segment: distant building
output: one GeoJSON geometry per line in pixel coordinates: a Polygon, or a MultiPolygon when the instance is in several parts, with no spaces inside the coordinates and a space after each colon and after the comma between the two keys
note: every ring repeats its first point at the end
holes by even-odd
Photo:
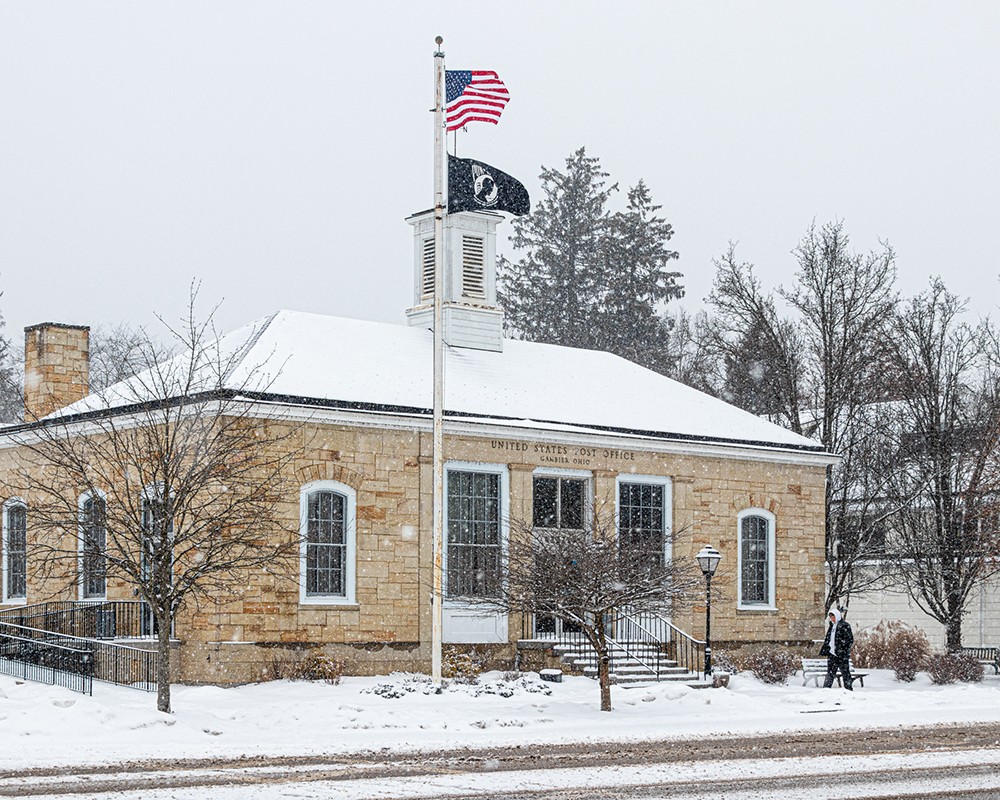
{"type": "MultiPolygon", "coordinates": [[[[444,638],[512,662],[518,640],[551,637],[559,626],[554,620],[508,619],[475,604],[502,566],[509,519],[536,520],[548,527],[577,528],[593,502],[609,501],[620,519],[642,520],[643,531],[667,559],[689,559],[706,543],[724,555],[715,583],[724,598],[713,606],[713,639],[718,643],[771,641],[808,645],[824,631],[824,473],[832,458],[817,444],[707,395],[607,353],[503,339],[503,316],[496,303],[495,214],[465,213],[447,217],[444,336],[446,341],[446,524],[444,638]]],[[[414,215],[414,303],[403,326],[284,311],[225,336],[224,346],[246,340],[245,363],[268,361],[283,366],[260,405],[294,417],[315,436],[296,470],[299,493],[286,503],[305,535],[298,586],[280,582],[263,570],[250,576],[242,597],[181,611],[176,627],[180,680],[227,683],[255,680],[306,642],[346,658],[350,673],[379,673],[397,669],[428,671],[431,656],[432,474],[431,448],[433,251],[431,214],[414,215]],[[343,521],[343,540],[332,547],[310,540],[309,508],[320,501],[343,521]]],[[[87,328],[43,324],[26,330],[26,403],[36,413],[121,414],[87,396],[87,328]]],[[[31,498],[4,498],[3,608],[49,600],[21,544],[32,539],[31,498]]],[[[88,586],[82,573],[79,591],[63,600],[133,599],[111,575],[104,586],[88,586]]],[[[704,608],[679,613],[672,623],[696,637],[704,634],[704,608]]],[[[11,467],[14,444],[9,432],[0,431],[0,480],[11,467]]]]}

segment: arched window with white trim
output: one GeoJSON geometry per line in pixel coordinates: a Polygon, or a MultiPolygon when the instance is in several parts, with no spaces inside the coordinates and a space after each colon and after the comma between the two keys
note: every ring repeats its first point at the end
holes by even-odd
{"type": "Polygon", "coordinates": [[[300,567],[300,602],[307,604],[351,604],[355,603],[356,493],[350,486],[334,481],[319,481],[304,485],[300,492],[300,528],[301,544],[300,567]]]}
{"type": "Polygon", "coordinates": [[[141,567],[143,580],[149,580],[155,568],[172,568],[173,560],[173,521],[163,487],[159,484],[150,484],[143,489],[141,501],[141,518],[143,532],[141,558],[141,567]],[[163,559],[163,564],[157,564],[158,557],[163,559]]]}
{"type": "Polygon", "coordinates": [[[752,508],[739,512],[738,517],[738,607],[744,609],[775,609],[775,515],[761,508],[752,508]]]}
{"type": "Polygon", "coordinates": [[[95,491],[83,494],[79,501],[79,556],[80,598],[84,600],[102,600],[106,598],[106,498],[102,493],[95,491]]]}
{"type": "Polygon", "coordinates": [[[3,561],[3,602],[23,603],[26,598],[27,554],[27,512],[25,503],[18,498],[13,498],[4,504],[2,553],[3,561]]]}

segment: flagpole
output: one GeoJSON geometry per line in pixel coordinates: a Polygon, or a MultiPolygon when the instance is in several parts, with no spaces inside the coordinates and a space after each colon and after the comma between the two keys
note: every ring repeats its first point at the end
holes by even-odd
{"type": "Polygon", "coordinates": [[[443,559],[444,483],[443,428],[444,368],[443,333],[444,241],[445,192],[443,148],[446,144],[444,128],[445,82],[444,53],[441,49],[443,38],[439,36],[435,40],[437,47],[435,54],[434,159],[434,261],[433,362],[434,393],[433,400],[433,504],[432,635],[431,676],[433,685],[440,689],[442,680],[443,602],[443,559]]]}

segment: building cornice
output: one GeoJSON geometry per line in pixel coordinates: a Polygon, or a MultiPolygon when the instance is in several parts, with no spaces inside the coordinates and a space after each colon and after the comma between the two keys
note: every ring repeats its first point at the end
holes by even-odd
{"type": "MultiPolygon", "coordinates": [[[[815,447],[703,437],[665,432],[641,431],[540,420],[524,420],[445,411],[445,431],[447,435],[486,439],[501,438],[522,441],[543,441],[560,444],[604,447],[669,454],[761,461],[823,467],[836,463],[840,458],[815,447]]],[[[357,427],[370,427],[426,433],[432,429],[431,409],[417,407],[389,406],[262,394],[213,392],[182,400],[192,406],[202,402],[242,402],[253,409],[247,415],[302,423],[311,422],[357,427]]],[[[182,399],[177,398],[155,403],[49,418],[0,430],[0,449],[18,446],[37,429],[58,426],[65,428],[75,436],[101,431],[100,419],[111,417],[145,423],[148,419],[140,416],[151,408],[179,405],[182,399]]]]}

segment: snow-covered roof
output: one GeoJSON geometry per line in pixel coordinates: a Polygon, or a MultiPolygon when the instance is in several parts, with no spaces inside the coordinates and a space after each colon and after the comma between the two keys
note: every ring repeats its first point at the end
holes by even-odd
{"type": "MultiPolygon", "coordinates": [[[[713,397],[609,353],[507,339],[502,352],[457,348],[447,349],[445,365],[446,386],[444,406],[448,415],[481,419],[503,420],[537,429],[565,430],[567,426],[620,433],[822,452],[821,445],[713,397]]],[[[223,361],[235,354],[224,388],[242,391],[259,384],[267,395],[306,405],[331,405],[361,410],[425,412],[433,403],[433,333],[418,328],[292,311],[281,311],[224,335],[218,342],[223,361]]],[[[105,410],[137,402],[135,387],[118,386],[98,397],[94,394],[62,410],[59,416],[105,410]]]]}

